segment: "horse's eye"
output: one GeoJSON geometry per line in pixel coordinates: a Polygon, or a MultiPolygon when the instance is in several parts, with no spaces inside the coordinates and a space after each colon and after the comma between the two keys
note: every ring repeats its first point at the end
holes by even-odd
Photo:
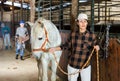
{"type": "Polygon", "coordinates": [[[38,38],[38,40],[42,40],[42,38],[38,38]]]}

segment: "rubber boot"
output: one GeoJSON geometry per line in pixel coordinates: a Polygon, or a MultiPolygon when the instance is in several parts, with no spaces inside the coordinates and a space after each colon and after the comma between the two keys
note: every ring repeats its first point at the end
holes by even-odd
{"type": "Polygon", "coordinates": [[[5,46],[5,50],[8,50],[8,46],[5,46]]]}
{"type": "Polygon", "coordinates": [[[16,55],[16,59],[18,59],[18,55],[16,55]]]}
{"type": "Polygon", "coordinates": [[[22,55],[20,58],[22,60],[24,60],[22,55]]]}
{"type": "Polygon", "coordinates": [[[10,46],[10,49],[12,49],[12,46],[10,46]]]}

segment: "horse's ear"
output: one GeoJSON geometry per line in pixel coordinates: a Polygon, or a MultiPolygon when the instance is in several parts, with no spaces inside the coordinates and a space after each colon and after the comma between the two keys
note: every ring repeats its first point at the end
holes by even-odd
{"type": "Polygon", "coordinates": [[[42,28],[44,27],[44,24],[42,22],[38,21],[39,25],[40,23],[42,28]]]}
{"type": "Polygon", "coordinates": [[[28,21],[28,22],[25,23],[25,25],[30,25],[28,26],[33,27],[34,23],[28,21]]]}

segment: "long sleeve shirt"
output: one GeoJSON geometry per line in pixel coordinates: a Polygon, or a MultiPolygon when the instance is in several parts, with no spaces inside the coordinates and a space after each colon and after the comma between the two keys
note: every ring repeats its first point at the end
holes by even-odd
{"type": "Polygon", "coordinates": [[[20,37],[26,37],[28,35],[28,31],[27,28],[23,27],[18,27],[16,31],[16,37],[18,35],[20,37]]]}
{"type": "Polygon", "coordinates": [[[61,45],[61,49],[65,48],[69,50],[70,52],[70,54],[68,56],[68,61],[69,65],[75,68],[80,69],[81,69],[84,64],[88,59],[89,56],[91,52],[91,50],[96,43],[96,39],[94,38],[96,38],[94,33],[87,31],[86,31],[83,33],[79,33],[79,31],[78,31],[71,33],[71,35],[67,42],[63,45],[61,45]]]}
{"type": "Polygon", "coordinates": [[[1,30],[2,34],[2,35],[9,34],[10,34],[10,28],[6,26],[4,28],[3,26],[1,30]]]}

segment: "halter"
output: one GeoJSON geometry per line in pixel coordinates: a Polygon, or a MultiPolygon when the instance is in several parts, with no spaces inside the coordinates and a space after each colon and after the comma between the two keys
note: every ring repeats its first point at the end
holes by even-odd
{"type": "Polygon", "coordinates": [[[44,48],[46,44],[49,40],[48,39],[48,34],[46,29],[45,28],[44,26],[45,36],[46,38],[41,47],[37,49],[33,49],[32,51],[42,51],[46,52],[48,50],[44,48]]]}

